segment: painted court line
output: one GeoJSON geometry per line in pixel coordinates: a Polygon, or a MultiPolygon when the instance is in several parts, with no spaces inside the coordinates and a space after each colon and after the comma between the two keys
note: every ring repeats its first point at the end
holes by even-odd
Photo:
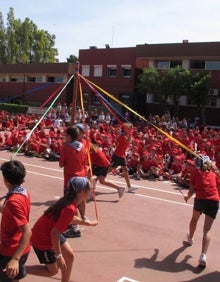
{"type": "Polygon", "coordinates": [[[127,277],[123,277],[121,278],[116,282],[141,282],[127,277]]]}
{"type": "Polygon", "coordinates": [[[63,177],[58,177],[51,175],[41,173],[27,170],[27,173],[31,173],[37,175],[43,176],[51,178],[63,180],[63,177]]]}
{"type": "MultiPolygon", "coordinates": [[[[45,169],[58,172],[62,173],[63,171],[63,169],[56,169],[45,166],[47,167],[44,166],[41,166],[28,163],[22,161],[23,164],[27,166],[30,166],[38,168],[45,169]]],[[[0,160],[7,161],[8,161],[8,159],[2,158],[0,158],[0,160]]]]}

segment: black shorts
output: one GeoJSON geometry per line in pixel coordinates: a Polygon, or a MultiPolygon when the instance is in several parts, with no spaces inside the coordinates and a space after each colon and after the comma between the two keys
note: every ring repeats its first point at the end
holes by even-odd
{"type": "MultiPolygon", "coordinates": [[[[8,282],[13,280],[9,279],[6,275],[5,272],[2,271],[6,266],[11,259],[11,257],[5,256],[4,256],[0,254],[0,281],[8,282]]],[[[29,254],[25,254],[27,255],[22,256],[19,261],[19,274],[13,279],[17,280],[21,279],[25,277],[27,273],[26,271],[25,264],[27,260],[29,254]]]]}
{"type": "Polygon", "coordinates": [[[119,157],[114,154],[113,153],[111,166],[114,168],[116,168],[118,166],[126,166],[126,162],[125,158],[123,158],[119,157]]]}
{"type": "Polygon", "coordinates": [[[93,175],[98,176],[102,176],[106,177],[108,173],[109,167],[102,167],[94,166],[93,164],[92,169],[93,175]]]}
{"type": "Polygon", "coordinates": [[[206,215],[214,219],[215,219],[218,212],[219,207],[219,203],[220,202],[211,200],[197,199],[195,197],[194,202],[194,210],[200,212],[200,214],[204,213],[206,215]]]}
{"type": "MultiPolygon", "coordinates": [[[[37,256],[40,263],[41,264],[52,264],[56,262],[56,260],[55,253],[53,249],[49,250],[40,250],[33,246],[32,246],[37,256]]],[[[60,239],[60,243],[61,245],[66,242],[66,239],[63,234],[61,234],[60,239]]]]}

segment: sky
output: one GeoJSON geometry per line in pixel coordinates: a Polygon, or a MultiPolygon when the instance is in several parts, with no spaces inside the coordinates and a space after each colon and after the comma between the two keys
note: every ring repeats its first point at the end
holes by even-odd
{"type": "Polygon", "coordinates": [[[109,44],[110,47],[117,48],[134,47],[139,44],[176,43],[180,43],[184,40],[191,42],[203,42],[220,41],[220,23],[219,18],[220,4],[220,0],[132,0],[83,0],[79,1],[71,0],[0,0],[0,12],[2,13],[5,25],[7,22],[7,14],[11,6],[14,10],[15,18],[24,21],[27,17],[37,25],[38,29],[43,29],[56,36],[55,45],[59,53],[58,58],[60,62],[65,62],[70,55],[78,56],[81,49],[89,49],[90,46],[97,46],[97,48],[105,48],[105,44],[109,44]]]}

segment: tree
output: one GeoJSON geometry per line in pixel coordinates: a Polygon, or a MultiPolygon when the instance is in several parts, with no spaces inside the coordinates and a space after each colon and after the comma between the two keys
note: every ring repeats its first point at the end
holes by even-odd
{"type": "MultiPolygon", "coordinates": [[[[167,107],[169,103],[173,106],[173,115],[178,117],[179,103],[180,96],[185,95],[187,96],[189,104],[197,105],[198,114],[201,118],[203,124],[206,124],[206,115],[205,111],[208,99],[208,86],[211,75],[210,73],[206,74],[200,73],[192,73],[188,70],[184,69],[178,65],[177,67],[164,70],[158,72],[158,70],[154,68],[149,68],[143,69],[141,74],[138,76],[137,89],[137,93],[142,93],[139,95],[143,95],[147,93],[152,93],[154,102],[158,102],[165,107],[167,107]]],[[[143,106],[143,102],[141,105],[143,106]]]]}
{"type": "Polygon", "coordinates": [[[136,100],[135,103],[136,105],[137,103],[137,109],[141,114],[145,113],[145,104],[142,102],[145,101],[146,101],[146,95],[149,94],[153,94],[157,92],[158,90],[159,74],[157,70],[158,69],[151,67],[153,68],[144,68],[142,72],[138,77],[137,84],[137,95],[135,95],[136,100]],[[143,101],[141,102],[141,103],[138,101],[143,101]]]}
{"type": "Polygon", "coordinates": [[[5,45],[6,39],[5,28],[2,14],[0,11],[0,58],[2,58],[2,63],[5,63],[6,61],[6,43],[5,45]]]}
{"type": "Polygon", "coordinates": [[[178,116],[179,100],[180,96],[187,93],[190,87],[190,78],[191,74],[190,71],[183,69],[179,66],[165,70],[159,71],[155,68],[144,68],[142,74],[139,75],[137,84],[138,92],[142,93],[149,93],[153,94],[154,103],[155,102],[161,103],[166,109],[169,101],[173,104],[174,110],[173,108],[174,115],[178,116]]]}
{"type": "Polygon", "coordinates": [[[47,31],[38,29],[37,25],[32,22],[29,18],[25,18],[23,22],[19,19],[15,19],[14,14],[13,8],[10,8],[7,17],[7,25],[5,28],[3,20],[2,13],[0,13],[0,63],[6,63],[10,64],[21,63],[51,63],[56,62],[56,57],[58,54],[58,50],[54,48],[55,44],[55,35],[50,35],[47,31]]]}
{"type": "Polygon", "coordinates": [[[192,104],[198,105],[197,106],[198,114],[201,116],[202,120],[202,124],[206,124],[206,110],[205,112],[207,102],[208,100],[208,83],[211,77],[211,75],[210,73],[206,74],[199,73],[195,73],[192,77],[191,84],[191,94],[190,96],[192,104]]]}
{"type": "Polygon", "coordinates": [[[173,103],[173,114],[174,116],[178,116],[179,106],[179,102],[180,96],[185,95],[189,93],[190,85],[190,81],[191,75],[190,71],[182,68],[183,67],[178,66],[177,67],[166,70],[161,72],[160,88],[160,101],[165,104],[168,100],[172,105],[173,103]]]}
{"type": "Polygon", "coordinates": [[[70,55],[68,59],[67,57],[67,62],[70,63],[75,63],[79,60],[78,59],[75,55],[70,55]]]}

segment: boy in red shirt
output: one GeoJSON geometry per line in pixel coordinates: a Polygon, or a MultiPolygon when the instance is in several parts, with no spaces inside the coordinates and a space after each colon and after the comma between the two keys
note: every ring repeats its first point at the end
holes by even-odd
{"type": "Polygon", "coordinates": [[[29,192],[21,185],[24,181],[26,173],[25,168],[21,162],[12,160],[2,164],[1,169],[3,177],[3,180],[8,190],[7,195],[0,200],[0,210],[2,214],[1,223],[1,228],[0,259],[0,281],[8,282],[9,281],[18,281],[26,276],[25,264],[30,250],[30,246],[29,242],[31,235],[31,230],[29,226],[30,200],[29,192]]]}
{"type": "MultiPolygon", "coordinates": [[[[64,178],[64,195],[67,191],[68,183],[72,177],[87,177],[87,166],[88,162],[87,155],[87,150],[85,144],[79,140],[81,136],[81,130],[76,126],[68,127],[66,130],[65,142],[63,144],[60,155],[59,164],[60,167],[63,168],[64,178]]],[[[65,234],[66,238],[78,237],[82,236],[79,227],[72,225],[65,234]]],[[[86,202],[81,202],[79,208],[80,214],[83,219],[85,215],[86,202]]]]}

